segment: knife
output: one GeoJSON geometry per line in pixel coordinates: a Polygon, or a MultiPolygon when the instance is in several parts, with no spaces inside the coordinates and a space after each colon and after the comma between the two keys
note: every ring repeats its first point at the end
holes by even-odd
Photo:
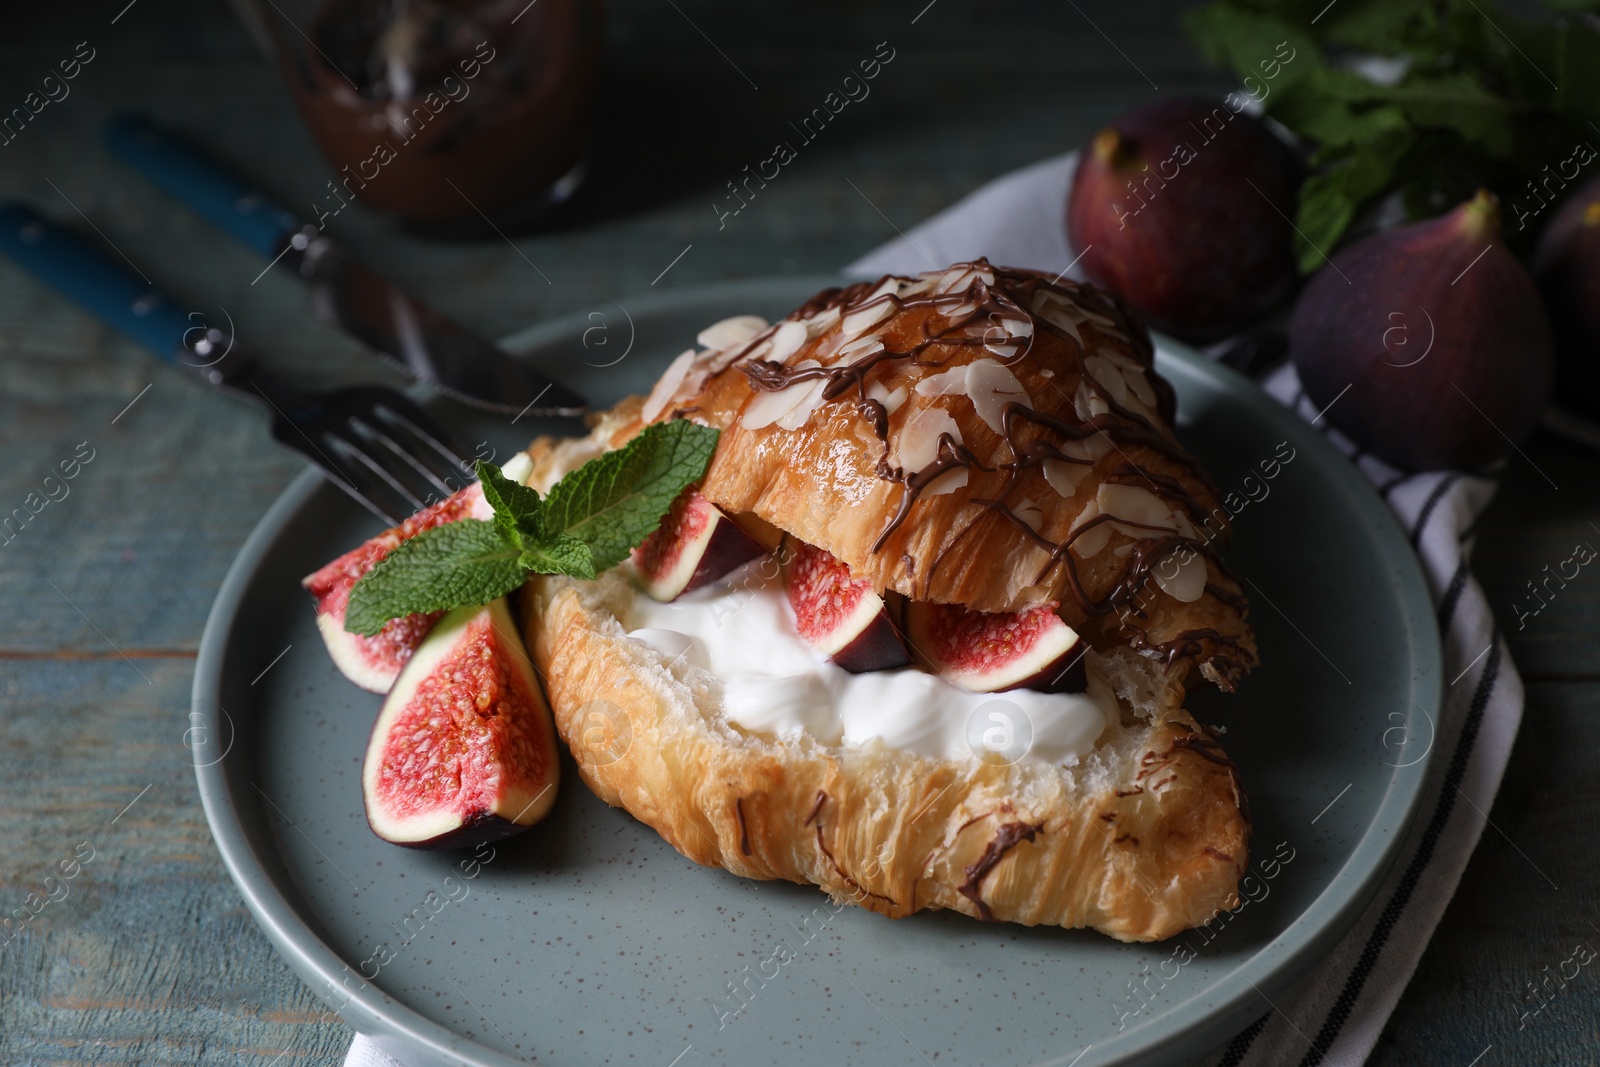
{"type": "Polygon", "coordinates": [[[582,397],[473,334],[363,266],[316,225],[305,223],[195,148],[141,116],[125,115],[113,119],[105,129],[105,143],[112,154],[163,190],[281,268],[292,271],[310,282],[314,314],[366,345],[400,371],[425,382],[458,401],[492,411],[517,415],[576,415],[587,407],[582,397]]]}

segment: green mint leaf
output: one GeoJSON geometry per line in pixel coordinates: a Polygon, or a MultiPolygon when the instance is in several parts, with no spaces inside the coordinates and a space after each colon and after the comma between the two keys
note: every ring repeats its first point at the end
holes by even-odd
{"type": "Polygon", "coordinates": [[[593,579],[597,574],[591,548],[587,543],[575,537],[559,533],[536,541],[522,553],[520,559],[522,566],[536,573],[558,573],[584,580],[593,579]]]}
{"type": "Polygon", "coordinates": [[[543,502],[536,491],[504,476],[498,467],[479,460],[476,465],[476,470],[486,501],[494,511],[493,522],[508,543],[522,546],[528,535],[534,535],[539,528],[537,520],[543,509],[543,502]]]}
{"type": "Polygon", "coordinates": [[[1183,19],[1184,29],[1210,61],[1230,67],[1242,81],[1235,90],[1241,98],[1247,95],[1261,99],[1270,111],[1274,95],[1324,65],[1324,54],[1297,14],[1276,14],[1224,0],[1189,12],[1183,19]]]}
{"type": "Polygon", "coordinates": [[[468,519],[431,528],[402,543],[356,583],[346,609],[345,630],[371,637],[389,620],[416,613],[433,613],[464,605],[486,603],[520,586],[525,578],[521,547],[509,544],[492,522],[468,519]]]}
{"type": "Polygon", "coordinates": [[[1296,222],[1296,255],[1301,271],[1309,274],[1322,267],[1359,211],[1379,196],[1389,185],[1414,140],[1410,132],[1402,130],[1381,135],[1368,144],[1357,148],[1326,170],[1307,179],[1302,187],[1296,222]]]}
{"type": "Polygon", "coordinates": [[[675,498],[687,487],[702,478],[716,446],[720,431],[681,419],[651,425],[622,448],[601,455],[568,474],[553,486],[544,502],[543,522],[547,530],[581,540],[591,549],[593,570],[598,573],[618,564],[657,528],[675,498]]]}

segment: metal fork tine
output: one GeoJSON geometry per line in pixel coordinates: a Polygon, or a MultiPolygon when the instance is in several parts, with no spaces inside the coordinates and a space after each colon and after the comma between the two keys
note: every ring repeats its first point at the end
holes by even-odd
{"type": "Polygon", "coordinates": [[[309,440],[302,429],[285,419],[276,419],[272,427],[273,436],[281,444],[301,454],[320,470],[328,481],[352,497],[378,517],[391,525],[396,524],[411,512],[404,504],[385,491],[386,487],[372,478],[358,465],[346,460],[342,464],[332,455],[309,440]]]}
{"type": "Polygon", "coordinates": [[[354,461],[377,478],[410,506],[402,515],[408,515],[427,506],[427,501],[403,482],[382,455],[374,455],[364,441],[350,434],[347,427],[330,425],[323,430],[331,441],[343,446],[342,450],[354,461]]]}
{"type": "Polygon", "coordinates": [[[386,410],[391,417],[458,469],[469,466],[470,458],[454,439],[453,435],[407,397],[397,392],[380,390],[374,399],[377,407],[386,410]]]}
{"type": "Polygon", "coordinates": [[[458,491],[473,481],[472,468],[460,463],[451,455],[436,449],[429,438],[416,432],[408,420],[388,410],[373,411],[363,421],[362,429],[369,433],[402,456],[432,482],[448,494],[458,491]]]}
{"type": "Polygon", "coordinates": [[[391,436],[381,425],[353,415],[348,423],[352,430],[370,439],[371,443],[383,448],[447,497],[456,490],[425,464],[418,455],[391,436]]]}

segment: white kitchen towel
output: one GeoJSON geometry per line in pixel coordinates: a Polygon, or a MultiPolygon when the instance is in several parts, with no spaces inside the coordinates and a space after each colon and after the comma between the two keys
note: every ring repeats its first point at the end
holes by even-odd
{"type": "MultiPolygon", "coordinates": [[[[1494,493],[1494,481],[1445,471],[1407,476],[1358,451],[1350,440],[1323,426],[1331,442],[1354,461],[1392,508],[1415,545],[1437,606],[1444,650],[1445,699],[1435,729],[1433,760],[1419,813],[1395,867],[1356,926],[1322,965],[1272,1004],[1263,999],[1260,1019],[1201,1061],[1209,1067],[1277,1067],[1281,1065],[1352,1067],[1365,1061],[1411,975],[1461,877],[1493,802],[1522,714],[1524,691],[1481,587],[1471,573],[1468,560],[1479,516],[1494,493]]],[[[1065,233],[1064,207],[1076,153],[1040,162],[1001,177],[847,267],[851,275],[909,274],[983,256],[997,263],[1080,275],[1065,233]]],[[[1272,373],[1262,386],[1309,421],[1320,415],[1304,397],[1291,366],[1272,373]]],[[[360,1035],[356,1035],[344,1067],[404,1067],[360,1035]]]]}

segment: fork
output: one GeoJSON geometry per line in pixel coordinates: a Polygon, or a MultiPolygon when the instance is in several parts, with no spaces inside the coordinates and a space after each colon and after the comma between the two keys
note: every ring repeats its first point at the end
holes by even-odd
{"type": "Polygon", "coordinates": [[[330,481],[387,522],[394,524],[473,481],[471,461],[451,435],[409,397],[394,389],[372,385],[321,392],[300,389],[264,369],[248,351],[234,347],[231,326],[227,333],[208,323],[201,312],[184,313],[177,304],[136,273],[19,202],[0,203],[0,249],[27,270],[170,364],[183,368],[213,388],[261,404],[272,412],[271,434],[282,445],[302,454],[330,481]]]}

